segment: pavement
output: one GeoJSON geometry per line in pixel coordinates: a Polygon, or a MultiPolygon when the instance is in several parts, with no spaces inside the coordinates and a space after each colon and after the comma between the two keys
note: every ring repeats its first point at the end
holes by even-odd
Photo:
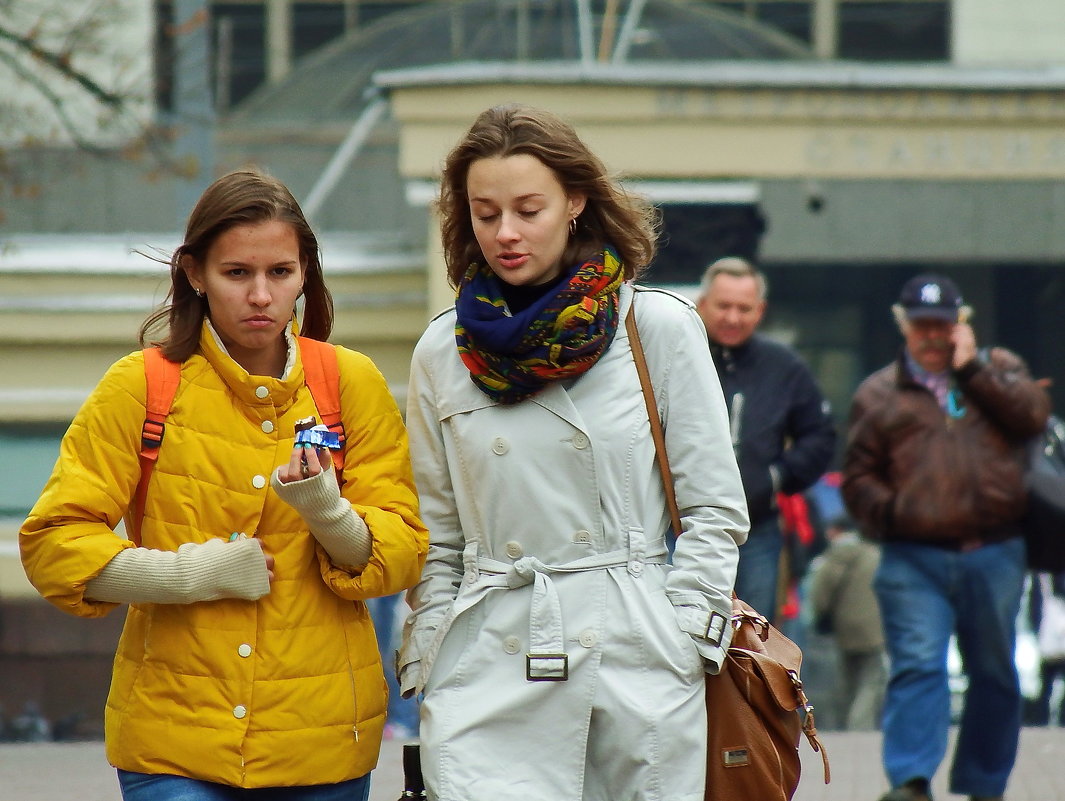
{"type": "MultiPolygon", "coordinates": [[[[0,744],[0,801],[121,801],[114,772],[106,763],[102,742],[0,744]]],[[[887,788],[880,765],[880,734],[873,732],[822,731],[820,735],[831,760],[832,780],[828,786],[822,783],[820,758],[803,739],[800,745],[804,772],[794,801],[875,801],[887,788]]],[[[1006,796],[1007,801],[1065,801],[1065,728],[1027,728],[1022,731],[1019,757],[1006,796]]],[[[386,741],[371,787],[370,801],[397,801],[402,791],[402,741],[386,741]]],[[[946,793],[946,765],[932,782],[936,801],[964,801],[963,797],[946,793]]],[[[735,801],[763,801],[759,799],[735,799],[735,801]]]]}

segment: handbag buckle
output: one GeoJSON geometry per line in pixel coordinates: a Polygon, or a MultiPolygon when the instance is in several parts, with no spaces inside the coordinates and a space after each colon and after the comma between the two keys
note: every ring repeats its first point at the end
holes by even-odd
{"type": "Polygon", "coordinates": [[[568,681],[568,653],[526,653],[526,680],[531,681],[568,681]],[[538,664],[543,662],[560,662],[561,666],[538,664]]]}

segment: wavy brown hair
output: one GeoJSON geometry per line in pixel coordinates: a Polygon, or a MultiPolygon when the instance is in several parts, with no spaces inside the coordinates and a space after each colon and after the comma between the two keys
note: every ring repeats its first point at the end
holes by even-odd
{"type": "Polygon", "coordinates": [[[562,257],[563,265],[575,264],[594,255],[607,243],[617,250],[627,279],[635,278],[650,262],[655,254],[659,220],[658,211],[643,198],[629,194],[609,175],[602,162],[590,151],[571,126],[550,112],[522,105],[505,105],[491,108],[481,113],[463,138],[451,151],[445,161],[437,207],[440,213],[444,256],[451,284],[456,288],[470,265],[484,259],[473,231],[467,188],[467,176],[471,165],[480,159],[526,154],[532,155],[553,171],[567,194],[582,194],[588,199],[562,257]]]}
{"type": "Polygon", "coordinates": [[[183,362],[197,351],[203,319],[207,312],[207,299],[198,297],[189,281],[187,271],[191,266],[204,264],[208,251],[218,237],[234,226],[279,221],[291,224],[295,230],[304,271],[303,292],[305,303],[301,335],[324,341],[330,336],[333,322],[333,300],[324,280],[318,242],[298,203],[286,186],[277,179],[255,170],[238,170],[219,178],[205,190],[189,217],[183,242],[174,252],[169,262],[171,285],[165,304],[151,314],[141,326],[139,337],[141,345],[158,345],[168,360],[183,362]]]}

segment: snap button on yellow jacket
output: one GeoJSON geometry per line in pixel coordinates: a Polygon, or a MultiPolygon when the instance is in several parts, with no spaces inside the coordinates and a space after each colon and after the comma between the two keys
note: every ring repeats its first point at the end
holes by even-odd
{"type": "MultiPolygon", "coordinates": [[[[297,512],[270,490],[270,472],[290,458],[296,420],[317,413],[298,356],[283,379],[249,375],[222,350],[205,324],[199,352],[186,361],[148,493],[142,531],[144,547],[163,550],[241,532],[258,537],[275,562],[272,591],[258,601],[224,600],[185,605],[142,604],[130,606],[116,657],[105,717],[108,760],[116,767],[135,772],[175,774],[244,788],[335,783],[364,775],[376,765],[385,715],[387,693],[372,623],[363,600],[400,591],[416,583],[427,552],[427,533],[419,520],[403,422],[381,374],[366,356],[338,347],[343,420],[347,436],[342,493],[366,523],[373,538],[371,562],[357,574],[332,564],[297,512]]],[[[140,475],[138,452],[145,397],[143,355],[137,351],[114,364],[82,407],[65,436],[55,470],[19,535],[26,575],[42,595],[62,610],[84,617],[102,616],[116,606],[84,598],[85,585],[122,549],[134,546],[113,532],[129,506],[140,475]]]]}

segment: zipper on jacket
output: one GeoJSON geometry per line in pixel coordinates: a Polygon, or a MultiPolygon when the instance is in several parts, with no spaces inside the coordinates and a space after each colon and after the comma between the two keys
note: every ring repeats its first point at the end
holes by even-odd
{"type": "Polygon", "coordinates": [[[740,448],[742,428],[742,415],[744,403],[744,394],[738,391],[733,397],[731,407],[729,410],[730,422],[730,431],[731,441],[735,454],[738,456],[740,448]]]}
{"type": "MultiPolygon", "coordinates": [[[[343,626],[345,645],[345,651],[348,661],[348,670],[352,699],[352,704],[353,724],[352,729],[355,742],[358,743],[360,734],[359,729],[358,702],[356,680],[351,659],[351,651],[349,635],[347,626],[343,626]]],[[[355,603],[361,603],[368,617],[369,611],[365,604],[360,601],[355,603]]]]}

